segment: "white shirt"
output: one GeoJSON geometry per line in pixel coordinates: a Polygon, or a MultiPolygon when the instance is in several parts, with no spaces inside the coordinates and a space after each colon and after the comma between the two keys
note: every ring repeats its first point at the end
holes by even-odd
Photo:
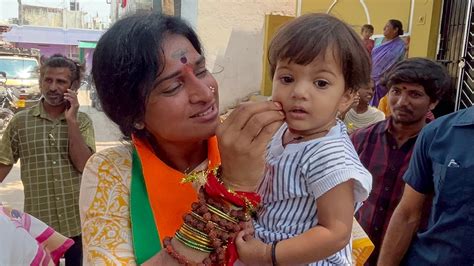
{"type": "MultiPolygon", "coordinates": [[[[255,222],[256,237],[267,243],[290,238],[300,234],[317,225],[317,215],[316,200],[328,191],[338,185],[351,179],[354,179],[354,196],[356,203],[361,202],[367,198],[371,189],[372,179],[371,174],[363,167],[353,146],[347,134],[344,124],[340,120],[324,137],[294,144],[289,144],[284,148],[282,144],[283,135],[287,128],[286,123],[278,130],[270,143],[267,156],[265,177],[257,190],[262,197],[262,207],[258,213],[258,218],[255,222]]],[[[348,265],[352,263],[352,250],[351,241],[345,248],[322,261],[316,262],[309,265],[348,265]]]]}

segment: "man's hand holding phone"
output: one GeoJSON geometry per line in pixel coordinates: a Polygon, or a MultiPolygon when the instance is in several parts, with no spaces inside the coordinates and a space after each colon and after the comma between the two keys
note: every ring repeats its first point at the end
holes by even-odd
{"type": "Polygon", "coordinates": [[[77,118],[77,114],[80,106],[78,101],[77,92],[76,90],[68,89],[66,93],[64,93],[64,98],[66,102],[66,104],[65,117],[68,122],[75,122],[77,118]]]}

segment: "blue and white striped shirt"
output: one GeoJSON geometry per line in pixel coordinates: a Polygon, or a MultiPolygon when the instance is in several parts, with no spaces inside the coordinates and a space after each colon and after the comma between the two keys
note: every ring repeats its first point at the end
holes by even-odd
{"type": "MultiPolygon", "coordinates": [[[[316,202],[318,198],[339,184],[354,178],[354,195],[356,203],[361,202],[367,198],[371,188],[372,178],[370,173],[363,167],[347,134],[344,124],[340,120],[324,137],[294,144],[289,144],[284,148],[282,144],[282,137],[287,128],[286,123],[278,130],[270,143],[267,156],[265,177],[257,190],[262,197],[262,207],[258,213],[258,218],[255,222],[255,236],[266,243],[290,238],[303,233],[318,224],[316,202]]],[[[352,248],[351,241],[346,247],[335,254],[321,261],[309,265],[352,265],[352,248]]]]}

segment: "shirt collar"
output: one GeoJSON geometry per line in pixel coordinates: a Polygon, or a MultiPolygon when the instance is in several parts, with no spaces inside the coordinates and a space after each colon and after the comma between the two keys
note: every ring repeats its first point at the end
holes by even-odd
{"type": "Polygon", "coordinates": [[[41,99],[38,103],[37,105],[33,106],[30,110],[30,114],[34,116],[49,120],[53,121],[54,120],[65,120],[65,117],[64,112],[56,119],[51,118],[51,117],[46,111],[44,108],[44,99],[41,99]]]}
{"type": "Polygon", "coordinates": [[[463,111],[462,112],[457,118],[455,122],[454,120],[454,126],[464,126],[473,125],[474,123],[474,106],[469,108],[468,108],[463,111]]]}

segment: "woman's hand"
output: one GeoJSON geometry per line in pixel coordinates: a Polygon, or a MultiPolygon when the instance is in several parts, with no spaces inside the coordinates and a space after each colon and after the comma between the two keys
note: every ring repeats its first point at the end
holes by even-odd
{"type": "Polygon", "coordinates": [[[264,173],[266,147],[274,133],[283,124],[284,116],[281,105],[276,102],[256,102],[240,104],[218,128],[216,132],[219,144],[219,148],[222,164],[222,179],[228,188],[238,191],[255,191],[264,173]]]}

